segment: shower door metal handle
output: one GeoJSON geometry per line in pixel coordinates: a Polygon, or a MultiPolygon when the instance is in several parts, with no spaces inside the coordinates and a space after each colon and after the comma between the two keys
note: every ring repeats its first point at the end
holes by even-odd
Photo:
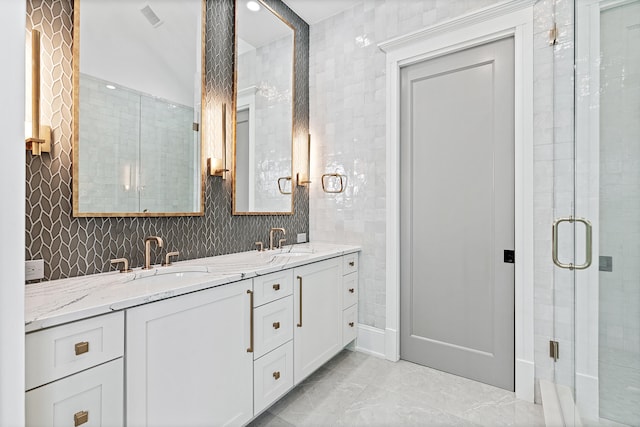
{"type": "Polygon", "coordinates": [[[559,267],[571,270],[583,270],[588,268],[592,262],[592,224],[587,219],[581,218],[576,218],[569,216],[571,217],[562,217],[555,220],[552,227],[552,255],[554,264],[559,267]],[[579,265],[575,265],[571,263],[566,264],[559,261],[558,254],[558,225],[563,222],[571,222],[569,223],[579,222],[584,224],[586,233],[585,262],[579,265]]]}

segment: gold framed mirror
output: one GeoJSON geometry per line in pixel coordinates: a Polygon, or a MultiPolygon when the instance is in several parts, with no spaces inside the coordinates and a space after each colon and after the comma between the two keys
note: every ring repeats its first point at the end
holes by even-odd
{"type": "Polygon", "coordinates": [[[257,215],[292,214],[295,179],[293,175],[293,123],[295,64],[295,28],[266,4],[259,0],[236,0],[236,16],[235,35],[236,39],[233,120],[233,215],[257,215]]]}
{"type": "Polygon", "coordinates": [[[204,214],[205,168],[202,117],[204,82],[205,0],[146,0],[142,2],[91,0],[74,0],[73,79],[73,217],[200,216],[204,214]]]}

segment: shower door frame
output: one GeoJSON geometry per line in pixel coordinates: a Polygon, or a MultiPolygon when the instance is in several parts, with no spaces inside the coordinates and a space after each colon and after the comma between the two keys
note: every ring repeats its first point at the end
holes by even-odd
{"type": "Polygon", "coordinates": [[[535,378],[534,359],[534,296],[533,273],[534,269],[533,172],[533,48],[533,12],[534,0],[514,0],[481,9],[440,24],[384,42],[377,45],[386,53],[387,129],[386,254],[386,324],[384,340],[386,359],[394,361],[399,360],[400,290],[400,277],[399,160],[400,135],[399,130],[400,68],[421,61],[507,37],[514,37],[515,81],[515,248],[516,254],[515,279],[515,394],[520,399],[533,402],[535,378]]]}

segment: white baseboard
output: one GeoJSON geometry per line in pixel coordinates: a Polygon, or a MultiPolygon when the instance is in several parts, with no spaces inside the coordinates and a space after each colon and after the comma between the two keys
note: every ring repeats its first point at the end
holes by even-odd
{"type": "Polygon", "coordinates": [[[599,420],[599,383],[598,378],[587,374],[583,374],[576,372],[576,400],[580,415],[584,420],[599,420]]]}
{"type": "Polygon", "coordinates": [[[516,377],[515,380],[515,392],[518,399],[524,400],[533,403],[535,399],[535,380],[534,376],[535,370],[535,365],[533,361],[531,361],[520,359],[516,359],[515,372],[516,377]]]}
{"type": "Polygon", "coordinates": [[[361,324],[358,327],[356,346],[356,351],[357,351],[381,358],[385,358],[385,331],[381,329],[361,324]]]}
{"type": "Polygon", "coordinates": [[[395,362],[399,360],[400,353],[399,348],[398,331],[394,329],[386,328],[385,332],[385,342],[384,353],[386,359],[395,362]]]}

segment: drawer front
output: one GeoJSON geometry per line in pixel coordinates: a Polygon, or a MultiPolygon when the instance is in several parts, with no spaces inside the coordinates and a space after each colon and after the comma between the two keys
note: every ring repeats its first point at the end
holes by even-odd
{"type": "Polygon", "coordinates": [[[343,256],[343,273],[344,275],[352,273],[358,271],[358,253],[356,252],[357,253],[353,253],[346,255],[343,256]]]}
{"type": "Polygon", "coordinates": [[[123,359],[115,360],[35,389],[26,393],[26,425],[42,427],[65,426],[123,426],[123,359]]]}
{"type": "Polygon", "coordinates": [[[293,342],[291,341],[267,354],[254,362],[254,415],[256,415],[269,406],[293,387],[293,342]]]}
{"type": "Polygon", "coordinates": [[[343,296],[342,300],[343,306],[342,308],[345,309],[350,307],[358,302],[358,273],[356,272],[343,276],[343,296]]]}
{"type": "Polygon", "coordinates": [[[293,271],[291,269],[253,278],[254,299],[254,306],[257,307],[292,294],[293,292],[293,271]]]}
{"type": "Polygon", "coordinates": [[[357,311],[358,305],[354,305],[349,308],[343,311],[343,339],[342,341],[344,347],[357,337],[357,311]]]}
{"type": "Polygon", "coordinates": [[[124,312],[118,312],[26,334],[26,390],[33,388],[122,356],[124,352],[124,312]]]}
{"type": "Polygon", "coordinates": [[[292,296],[266,304],[255,309],[254,314],[254,360],[280,346],[293,338],[293,296],[292,296]]]}

